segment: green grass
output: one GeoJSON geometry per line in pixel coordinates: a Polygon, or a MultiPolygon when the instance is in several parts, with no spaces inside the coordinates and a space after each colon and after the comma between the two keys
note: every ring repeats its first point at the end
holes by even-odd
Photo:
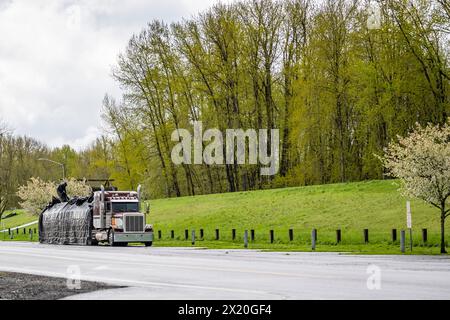
{"type": "Polygon", "coordinates": [[[3,217],[7,216],[8,214],[12,212],[16,212],[18,214],[15,216],[4,219],[1,220],[0,229],[1,230],[18,226],[37,220],[38,220],[38,216],[33,216],[23,210],[9,210],[9,211],[4,212],[3,217]]]}
{"type": "MultiPolygon", "coordinates": [[[[395,255],[401,254],[399,248],[398,244],[381,243],[375,244],[340,244],[339,245],[321,244],[317,246],[315,252],[334,252],[354,254],[372,254],[395,255]]],[[[268,245],[267,243],[254,243],[250,242],[248,248],[251,249],[259,249],[265,251],[290,252],[312,252],[311,246],[308,244],[303,244],[299,243],[295,244],[285,244],[277,243],[268,245]]],[[[216,241],[207,240],[205,241],[200,240],[195,242],[195,247],[199,249],[203,248],[218,249],[244,249],[242,242],[216,241]]],[[[412,252],[407,248],[405,252],[406,255],[414,254],[415,255],[431,255],[440,254],[440,248],[436,246],[422,246],[414,246],[412,252]]],[[[170,247],[174,246],[179,247],[192,247],[191,241],[173,240],[157,240],[154,245],[157,247],[170,247]]]]}
{"type": "Polygon", "coordinates": [[[29,233],[29,229],[27,226],[26,233],[27,234],[23,234],[23,231],[24,230],[20,229],[18,235],[15,230],[12,235],[12,237],[7,233],[9,232],[1,233],[0,234],[0,241],[31,241],[35,242],[38,241],[38,235],[33,233],[33,237],[31,238],[29,233]]]}
{"type": "MultiPolygon", "coordinates": [[[[399,185],[394,181],[370,181],[364,182],[278,189],[153,200],[148,221],[153,224],[156,231],[162,230],[162,244],[184,242],[184,229],[189,229],[189,239],[193,228],[199,235],[199,229],[204,229],[205,245],[209,247],[242,246],[243,231],[254,229],[256,237],[253,247],[271,249],[269,248],[310,250],[311,229],[318,229],[318,245],[330,251],[345,251],[347,246],[350,251],[364,252],[369,251],[386,252],[392,249],[398,253],[398,243],[391,244],[391,229],[397,229],[399,239],[401,230],[406,228],[406,201],[397,190],[399,185]],[[215,228],[220,229],[220,239],[226,243],[214,245],[215,228]],[[335,229],[342,229],[342,243],[336,246],[335,229]],[[365,228],[369,229],[369,245],[363,244],[363,232],[365,228]],[[276,238],[274,244],[269,244],[269,232],[272,228],[276,238]],[[291,227],[294,231],[294,243],[290,243],[287,232],[291,227]],[[236,229],[237,240],[232,242],[231,229],[236,229]],[[170,230],[175,230],[175,240],[170,240],[170,230]],[[372,246],[376,244],[382,247],[377,249],[372,246]]],[[[439,211],[419,200],[411,202],[413,226],[413,245],[423,251],[438,253],[437,245],[439,241],[439,211]],[[428,228],[428,246],[421,247],[421,228],[428,228]]],[[[450,233],[447,225],[447,236],[450,233]]],[[[189,245],[190,241],[185,241],[189,245]]]]}
{"type": "MultiPolygon", "coordinates": [[[[399,243],[391,243],[391,229],[397,229],[399,239],[401,230],[406,228],[406,201],[397,190],[398,186],[395,181],[369,181],[361,182],[231,193],[151,200],[151,210],[147,220],[155,226],[155,246],[191,246],[191,242],[184,240],[184,230],[189,230],[189,239],[194,229],[198,238],[200,229],[204,229],[204,239],[196,242],[196,246],[214,248],[243,248],[243,230],[255,230],[255,241],[249,243],[249,248],[285,251],[311,251],[311,230],[315,227],[318,231],[317,251],[332,251],[366,253],[399,254],[399,243]],[[335,229],[342,229],[342,242],[336,246],[335,229]],[[369,228],[369,244],[364,244],[362,231],[369,228]],[[288,236],[288,229],[294,229],[294,241],[290,242],[288,236]],[[275,240],[271,245],[269,238],[269,230],[274,230],[275,240]],[[215,229],[220,229],[220,241],[215,241],[215,229]],[[170,230],[175,230],[175,240],[170,238],[170,230]],[[232,241],[232,229],[236,229],[236,239],[232,241]],[[162,239],[158,239],[158,230],[162,230],[162,239]]],[[[414,253],[427,254],[439,254],[439,211],[419,200],[411,201],[413,228],[414,253]],[[428,228],[428,244],[422,245],[421,228],[428,228]]],[[[8,221],[8,226],[23,224],[36,219],[24,213],[8,221]]],[[[447,224],[447,239],[450,240],[450,228],[447,224]]]]}

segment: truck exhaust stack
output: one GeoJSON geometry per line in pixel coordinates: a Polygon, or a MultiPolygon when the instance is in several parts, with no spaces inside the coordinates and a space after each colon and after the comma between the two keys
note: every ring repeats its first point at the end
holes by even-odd
{"type": "Polygon", "coordinates": [[[106,227],[106,217],[105,198],[105,190],[103,185],[101,185],[101,189],[100,206],[100,228],[102,229],[106,227]]]}

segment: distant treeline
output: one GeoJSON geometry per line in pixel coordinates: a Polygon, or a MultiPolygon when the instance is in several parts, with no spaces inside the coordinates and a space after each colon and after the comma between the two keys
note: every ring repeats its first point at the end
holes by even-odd
{"type": "Polygon", "coordinates": [[[95,177],[100,177],[105,180],[110,174],[109,163],[106,164],[99,160],[104,158],[96,153],[100,146],[102,139],[98,139],[96,143],[85,151],[78,153],[68,146],[64,146],[60,148],[50,148],[44,144],[32,138],[19,136],[15,136],[5,123],[0,120],[0,221],[5,210],[19,207],[19,200],[17,195],[18,187],[26,184],[28,180],[33,177],[39,177],[45,181],[53,181],[60,182],[63,178],[63,164],[66,177],[84,178],[95,177]],[[53,160],[60,164],[52,163],[43,159],[53,160]]]}
{"type": "Polygon", "coordinates": [[[288,0],[284,1],[256,0],[216,6],[191,18],[169,25],[161,21],[150,22],[141,32],[133,35],[113,70],[113,76],[123,88],[123,99],[116,101],[109,96],[105,97],[102,113],[108,132],[84,152],[70,153],[72,176],[111,177],[121,189],[134,189],[142,183],[149,197],[164,197],[300,185],[383,178],[383,167],[374,154],[382,154],[385,146],[398,135],[405,135],[416,123],[443,123],[448,118],[450,73],[449,64],[450,6],[447,0],[405,0],[389,1],[339,0],[288,0]],[[275,177],[260,176],[259,165],[176,165],[171,162],[172,130],[179,128],[192,130],[192,121],[202,121],[204,129],[217,128],[223,131],[228,128],[280,129],[280,171],[275,177]],[[368,28],[369,8],[378,3],[381,28],[368,28]]]}

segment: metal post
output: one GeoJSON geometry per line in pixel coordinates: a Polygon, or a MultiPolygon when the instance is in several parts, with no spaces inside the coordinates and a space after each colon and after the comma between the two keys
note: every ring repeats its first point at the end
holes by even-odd
{"type": "MultiPolygon", "coordinates": [[[[65,171],[65,164],[55,161],[54,161],[50,159],[43,158],[39,158],[38,161],[45,161],[53,163],[58,165],[62,167],[63,175],[63,181],[65,181],[66,172],[65,171]]],[[[65,159],[66,161],[66,156],[65,159]]]]}
{"type": "Polygon", "coordinates": [[[232,229],[232,240],[234,241],[236,238],[236,229],[232,229]]]}
{"type": "Polygon", "coordinates": [[[255,241],[255,230],[252,229],[251,232],[251,241],[255,241]]]}
{"type": "Polygon", "coordinates": [[[215,232],[215,239],[218,240],[219,240],[219,229],[216,229],[215,232]]]}
{"type": "Polygon", "coordinates": [[[195,230],[192,230],[192,245],[195,245],[195,230]]]}
{"type": "Polygon", "coordinates": [[[397,229],[392,229],[391,234],[393,244],[394,243],[397,241],[397,229]]]}
{"type": "Polygon", "coordinates": [[[174,230],[171,230],[171,239],[174,239],[174,230]]]}
{"type": "Polygon", "coordinates": [[[158,230],[158,239],[161,239],[162,235],[162,234],[161,230],[158,230]]]}
{"type": "Polygon", "coordinates": [[[428,229],[424,228],[422,230],[422,238],[423,244],[426,244],[427,242],[427,230],[428,229]]]}
{"type": "Polygon", "coordinates": [[[292,241],[294,240],[293,229],[289,229],[289,240],[292,241]]]}
{"type": "Polygon", "coordinates": [[[274,230],[270,230],[270,243],[273,243],[274,241],[274,230]]]}
{"type": "Polygon", "coordinates": [[[413,245],[412,232],[412,228],[409,228],[410,234],[410,250],[412,253],[413,245]]]}
{"type": "Polygon", "coordinates": [[[30,241],[34,240],[33,239],[33,233],[31,229],[30,230],[30,234],[29,232],[30,236],[30,241]]]}
{"type": "Polygon", "coordinates": [[[244,248],[248,248],[248,230],[245,230],[244,233],[244,248]]]}
{"type": "Polygon", "coordinates": [[[311,234],[312,250],[315,250],[316,248],[317,234],[317,230],[315,229],[313,229],[311,234]]]}
{"type": "Polygon", "coordinates": [[[336,242],[339,243],[341,242],[341,230],[339,229],[337,230],[336,231],[336,242]]]}
{"type": "Polygon", "coordinates": [[[185,233],[185,240],[188,240],[189,236],[189,232],[186,228],[185,233]]]}
{"type": "Polygon", "coordinates": [[[402,253],[405,253],[405,231],[403,230],[401,230],[400,235],[400,249],[402,253]]]}
{"type": "Polygon", "coordinates": [[[369,231],[368,229],[364,229],[364,241],[366,244],[369,243],[369,231]]]}

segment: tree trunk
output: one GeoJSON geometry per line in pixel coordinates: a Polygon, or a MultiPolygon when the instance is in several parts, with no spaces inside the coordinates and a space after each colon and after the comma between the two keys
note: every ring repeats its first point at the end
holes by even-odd
{"type": "Polygon", "coordinates": [[[445,202],[441,207],[441,251],[440,249],[441,254],[444,254],[448,252],[446,252],[445,243],[445,206],[445,202]]]}

